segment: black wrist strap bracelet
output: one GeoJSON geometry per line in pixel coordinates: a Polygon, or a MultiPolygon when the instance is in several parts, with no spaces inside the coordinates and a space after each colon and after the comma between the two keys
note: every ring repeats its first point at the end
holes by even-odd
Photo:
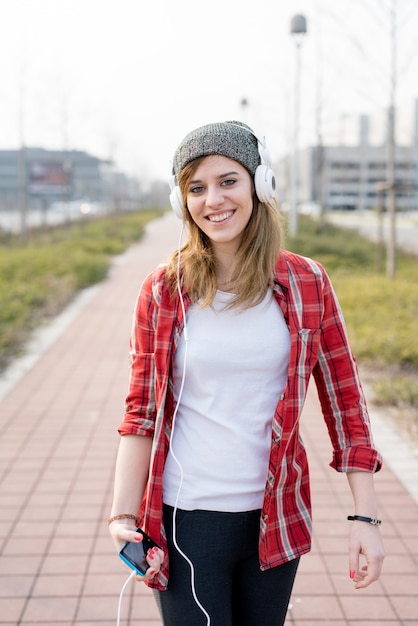
{"type": "Polygon", "coordinates": [[[348,516],[346,520],[353,521],[360,521],[372,524],[373,525],[378,526],[381,524],[381,520],[374,518],[356,515],[352,516],[348,516]]]}

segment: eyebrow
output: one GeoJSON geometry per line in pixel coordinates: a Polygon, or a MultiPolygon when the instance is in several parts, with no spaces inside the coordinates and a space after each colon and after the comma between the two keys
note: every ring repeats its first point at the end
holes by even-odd
{"type": "MultiPolygon", "coordinates": [[[[218,176],[217,175],[217,179],[220,179],[225,178],[231,175],[238,175],[240,174],[236,171],[232,171],[225,173],[218,176]]],[[[190,180],[190,184],[195,184],[201,182],[201,179],[190,180]]]]}

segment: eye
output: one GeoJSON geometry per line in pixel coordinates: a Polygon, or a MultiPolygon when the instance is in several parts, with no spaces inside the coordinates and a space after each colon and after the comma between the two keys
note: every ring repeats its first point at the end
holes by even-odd
{"type": "Polygon", "coordinates": [[[230,186],[236,183],[236,179],[228,178],[230,179],[226,179],[221,183],[222,185],[223,186],[230,186]]]}
{"type": "Polygon", "coordinates": [[[189,193],[193,194],[197,194],[201,193],[204,188],[202,185],[197,185],[195,186],[194,186],[189,189],[189,193]]]}

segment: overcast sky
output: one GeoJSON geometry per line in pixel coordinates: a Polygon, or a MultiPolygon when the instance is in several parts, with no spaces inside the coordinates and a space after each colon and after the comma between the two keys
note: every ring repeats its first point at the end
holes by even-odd
{"type": "MultiPolygon", "coordinates": [[[[390,70],[390,0],[220,0],[197,1],[193,0],[0,0],[0,149],[19,147],[22,136],[26,145],[86,150],[102,158],[113,158],[122,169],[145,180],[168,175],[172,153],[183,136],[198,125],[228,119],[243,119],[266,137],[274,159],[288,150],[292,140],[295,44],[290,34],[290,18],[299,12],[307,17],[308,31],[301,48],[300,143],[315,142],[316,123],[315,110],[320,101],[321,119],[327,128],[335,119],[342,135],[343,121],[352,114],[385,109],[389,100],[390,70]],[[244,97],[249,105],[240,105],[244,97]]],[[[418,97],[418,1],[397,0],[397,100],[407,103],[418,97]]]]}

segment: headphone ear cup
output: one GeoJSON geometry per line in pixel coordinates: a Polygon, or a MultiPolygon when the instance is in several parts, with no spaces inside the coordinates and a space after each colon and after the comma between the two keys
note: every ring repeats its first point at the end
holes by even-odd
{"type": "Polygon", "coordinates": [[[262,164],[257,167],[254,178],[255,190],[258,198],[260,202],[264,202],[266,203],[274,201],[276,198],[276,189],[275,176],[273,170],[268,166],[262,164]]]}
{"type": "Polygon", "coordinates": [[[170,194],[170,202],[173,210],[176,216],[182,221],[184,220],[183,209],[183,200],[180,188],[178,185],[175,185],[172,190],[170,194]]]}

